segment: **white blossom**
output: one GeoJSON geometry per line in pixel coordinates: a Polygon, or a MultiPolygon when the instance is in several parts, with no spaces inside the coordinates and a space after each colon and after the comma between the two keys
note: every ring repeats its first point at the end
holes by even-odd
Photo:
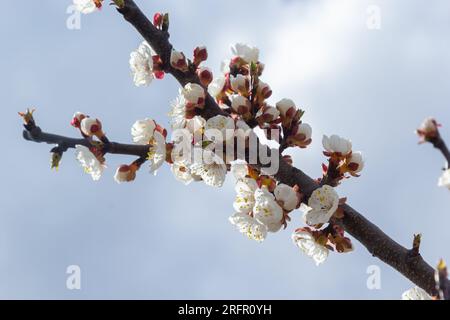
{"type": "Polygon", "coordinates": [[[285,184],[278,184],[275,189],[274,192],[275,197],[277,201],[281,203],[283,208],[288,211],[291,211],[297,208],[299,202],[299,198],[296,191],[291,187],[285,184]]]}
{"type": "Polygon", "coordinates": [[[255,47],[252,47],[246,44],[240,43],[236,43],[238,44],[233,45],[231,49],[234,56],[240,57],[243,60],[248,63],[257,63],[259,60],[259,49],[255,47]]]}
{"type": "Polygon", "coordinates": [[[448,170],[445,170],[439,179],[438,184],[439,187],[444,187],[450,189],[450,169],[446,169],[448,170]]]}
{"type": "Polygon", "coordinates": [[[224,76],[220,76],[216,78],[209,84],[208,88],[208,92],[212,97],[217,98],[224,90],[226,83],[226,79],[224,76]]]}
{"type": "Polygon", "coordinates": [[[165,138],[159,131],[155,131],[152,139],[150,143],[151,145],[148,155],[148,160],[150,164],[150,172],[156,174],[156,171],[162,166],[166,159],[166,143],[165,138]]]}
{"type": "Polygon", "coordinates": [[[432,300],[432,297],[424,290],[418,287],[415,287],[407,291],[402,294],[402,300],[432,300]]]}
{"type": "Polygon", "coordinates": [[[133,138],[134,143],[141,145],[145,145],[149,144],[153,137],[156,128],[156,124],[154,120],[150,119],[145,119],[143,120],[139,120],[134,123],[131,129],[131,134],[133,138]]]}
{"type": "Polygon", "coordinates": [[[266,238],[267,234],[267,227],[257,221],[252,217],[247,214],[243,213],[236,213],[229,218],[230,223],[234,225],[241,233],[245,234],[248,238],[256,241],[261,242],[266,238]]]}
{"type": "Polygon", "coordinates": [[[339,205],[339,197],[336,191],[331,186],[325,185],[324,186],[315,190],[308,201],[308,205],[302,204],[300,210],[304,212],[304,217],[305,221],[308,225],[313,226],[320,224],[328,223],[330,219],[337,210],[339,205]]]}
{"type": "Polygon", "coordinates": [[[237,93],[244,93],[244,94],[248,92],[250,83],[250,78],[241,74],[237,74],[236,76],[231,75],[230,78],[230,83],[231,89],[237,93]]]}
{"type": "Polygon", "coordinates": [[[311,139],[312,135],[312,128],[309,124],[305,123],[301,123],[297,128],[297,130],[291,134],[294,135],[302,135],[306,138],[304,140],[306,141],[311,139]]]}
{"type": "Polygon", "coordinates": [[[80,12],[84,14],[89,14],[94,12],[98,10],[98,9],[94,1],[95,0],[73,0],[73,4],[75,5],[75,9],[80,12]]]}
{"type": "Polygon", "coordinates": [[[337,135],[333,135],[329,137],[325,135],[324,134],[322,141],[323,146],[326,151],[330,153],[338,153],[344,156],[348,155],[352,150],[352,144],[350,140],[342,138],[337,135]]]}
{"type": "Polygon", "coordinates": [[[102,127],[101,123],[97,119],[89,118],[88,119],[87,117],[82,119],[80,126],[82,132],[87,136],[92,136],[100,133],[102,129],[102,127]]]}
{"type": "Polygon", "coordinates": [[[347,160],[348,164],[347,166],[351,172],[351,173],[355,174],[360,172],[363,170],[365,163],[361,152],[353,152],[349,159],[347,160]]]}
{"type": "Polygon", "coordinates": [[[183,95],[182,94],[182,89],[180,89],[178,97],[173,101],[171,103],[171,110],[169,113],[171,126],[173,130],[177,129],[181,129],[185,128],[186,124],[186,101],[183,95]]]}
{"type": "Polygon", "coordinates": [[[175,178],[186,185],[190,184],[194,179],[192,175],[188,165],[182,162],[174,162],[171,167],[172,172],[175,178]]]}
{"type": "Polygon", "coordinates": [[[221,187],[224,183],[227,172],[227,169],[223,159],[218,156],[210,150],[201,150],[201,159],[197,159],[194,156],[194,163],[190,167],[191,173],[195,175],[200,176],[205,183],[210,186],[217,187],[221,187]]]}
{"type": "Polygon", "coordinates": [[[93,180],[95,181],[99,180],[103,172],[104,168],[104,164],[101,163],[91,151],[87,147],[80,145],[76,145],[76,152],[75,150],[76,157],[85,171],[86,173],[90,174],[93,180]]]}
{"type": "Polygon", "coordinates": [[[229,101],[230,99],[232,109],[237,113],[241,114],[245,114],[249,112],[251,107],[251,104],[249,100],[243,96],[241,95],[236,94],[229,96],[229,101]]]}
{"type": "Polygon", "coordinates": [[[244,213],[248,214],[252,211],[255,204],[255,192],[258,188],[257,184],[255,180],[250,178],[243,178],[236,182],[235,190],[236,192],[236,197],[233,206],[237,213],[244,213]]]}
{"type": "Polygon", "coordinates": [[[193,107],[200,107],[204,105],[205,99],[205,91],[203,87],[195,83],[189,83],[184,86],[184,87],[181,92],[186,102],[186,106],[193,107]]]}
{"type": "Polygon", "coordinates": [[[266,226],[269,232],[276,232],[282,227],[283,211],[282,209],[275,200],[273,194],[268,191],[267,188],[264,187],[255,191],[255,205],[253,209],[253,213],[256,220],[266,226]]]}
{"type": "Polygon", "coordinates": [[[326,247],[316,242],[312,234],[305,230],[300,229],[293,233],[292,237],[293,241],[303,253],[312,258],[315,262],[317,266],[323,263],[327,259],[329,251],[326,247]]]}
{"type": "Polygon", "coordinates": [[[234,176],[236,180],[240,180],[245,178],[248,174],[249,173],[248,169],[248,165],[246,161],[244,160],[240,160],[240,159],[231,162],[231,171],[234,176]]]}
{"type": "Polygon", "coordinates": [[[228,141],[234,137],[235,127],[234,120],[230,117],[225,116],[221,115],[216,116],[211,118],[207,120],[205,127],[205,137],[211,140],[215,140],[215,142],[224,142],[228,141]]]}
{"type": "Polygon", "coordinates": [[[141,43],[138,49],[130,54],[130,60],[129,62],[131,71],[133,76],[133,80],[136,86],[145,86],[149,85],[152,81],[154,77],[153,72],[153,61],[152,57],[154,53],[152,49],[146,41],[141,43]]]}
{"type": "Polygon", "coordinates": [[[296,107],[294,102],[290,99],[282,99],[282,100],[277,103],[276,102],[276,107],[280,113],[281,116],[286,117],[288,114],[288,112],[293,114],[292,110],[296,110],[296,107]]]}
{"type": "Polygon", "coordinates": [[[187,64],[185,56],[183,53],[176,50],[172,50],[170,58],[170,63],[172,67],[179,70],[183,70],[187,69],[187,64]]]}

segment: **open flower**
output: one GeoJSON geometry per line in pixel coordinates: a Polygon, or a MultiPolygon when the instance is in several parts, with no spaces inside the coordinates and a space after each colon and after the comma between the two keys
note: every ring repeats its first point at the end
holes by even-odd
{"type": "Polygon", "coordinates": [[[259,49],[255,47],[252,47],[246,44],[240,43],[238,43],[231,47],[232,53],[235,57],[239,57],[247,63],[257,63],[259,60],[259,49]]]}
{"type": "Polygon", "coordinates": [[[438,127],[440,126],[434,118],[429,117],[424,120],[420,126],[416,131],[417,135],[421,138],[420,139],[419,143],[422,143],[428,141],[437,137],[439,133],[438,132],[438,127]]]}
{"type": "Polygon", "coordinates": [[[228,141],[234,137],[235,125],[234,120],[230,117],[225,116],[221,115],[216,116],[211,118],[207,120],[205,127],[205,136],[209,139],[219,143],[228,141]]]}
{"type": "Polygon", "coordinates": [[[337,210],[339,205],[339,197],[336,191],[331,186],[325,185],[324,186],[315,190],[312,194],[308,201],[308,205],[302,204],[300,208],[303,212],[305,221],[308,225],[313,226],[328,223],[330,219],[337,210]]]}
{"type": "Polygon", "coordinates": [[[157,131],[155,131],[152,139],[149,144],[151,145],[149,150],[147,159],[150,163],[150,172],[156,174],[156,171],[162,166],[166,159],[166,141],[164,135],[157,131]]]}
{"type": "Polygon", "coordinates": [[[328,156],[336,155],[337,156],[347,156],[352,150],[352,145],[351,141],[340,137],[337,135],[333,135],[329,137],[325,135],[323,137],[322,143],[325,150],[325,154],[328,156]]]}
{"type": "Polygon", "coordinates": [[[94,12],[98,10],[101,6],[101,1],[99,0],[73,0],[73,3],[77,11],[78,11],[84,14],[89,14],[94,12]]]}
{"type": "Polygon", "coordinates": [[[432,297],[424,290],[418,287],[415,287],[407,291],[402,294],[402,300],[432,300],[432,297]]]}
{"type": "Polygon", "coordinates": [[[236,160],[231,162],[231,171],[234,176],[236,180],[240,180],[245,178],[249,173],[248,165],[246,161],[244,160],[236,160]]]}
{"type": "Polygon", "coordinates": [[[255,219],[266,226],[269,232],[277,232],[281,227],[283,223],[283,211],[282,209],[275,200],[275,198],[272,193],[270,193],[266,187],[264,187],[255,191],[255,204],[253,210],[253,214],[255,219]]]}
{"type": "Polygon", "coordinates": [[[300,200],[297,192],[291,187],[285,184],[278,184],[275,189],[274,192],[275,197],[278,203],[287,211],[291,211],[297,208],[299,201],[300,200]]]}
{"type": "Polygon", "coordinates": [[[266,238],[267,234],[267,230],[266,226],[260,223],[255,219],[247,214],[243,213],[236,213],[229,218],[230,223],[234,225],[241,233],[245,234],[248,238],[256,241],[261,242],[266,238]]]}
{"type": "Polygon", "coordinates": [[[236,193],[236,197],[233,206],[237,213],[244,213],[248,214],[252,211],[255,204],[255,191],[259,188],[255,180],[250,178],[243,178],[237,182],[235,188],[236,193]]]}
{"type": "Polygon", "coordinates": [[[181,92],[186,102],[186,108],[190,109],[199,108],[203,108],[205,103],[205,91],[202,86],[199,85],[195,83],[189,83],[184,86],[184,87],[181,92]]]}
{"type": "Polygon", "coordinates": [[[216,187],[220,187],[223,185],[227,173],[227,169],[223,159],[218,156],[210,150],[200,150],[200,156],[194,157],[194,163],[190,167],[191,174],[195,175],[200,176],[205,183],[210,186],[216,187]]]}
{"type": "Polygon", "coordinates": [[[294,232],[292,236],[293,241],[303,253],[312,258],[315,262],[317,266],[323,263],[327,259],[329,251],[325,246],[317,242],[311,231],[307,228],[302,228],[304,229],[299,229],[294,232]]]}
{"type": "Polygon", "coordinates": [[[154,77],[153,72],[153,59],[152,57],[154,53],[152,49],[148,43],[145,41],[141,43],[138,49],[130,54],[130,60],[129,62],[131,71],[133,76],[133,80],[136,86],[145,86],[149,85],[152,81],[154,77]]]}
{"type": "Polygon", "coordinates": [[[139,120],[134,123],[131,129],[131,133],[133,138],[134,143],[141,145],[145,145],[149,144],[153,137],[156,128],[156,124],[154,120],[150,119],[145,119],[143,120],[139,120]]]}
{"type": "Polygon", "coordinates": [[[439,187],[444,187],[450,189],[450,169],[448,169],[444,171],[442,175],[439,179],[438,184],[439,187]]]}
{"type": "Polygon", "coordinates": [[[76,152],[75,150],[76,157],[84,169],[86,173],[90,174],[93,180],[96,181],[100,179],[104,169],[104,165],[103,161],[99,161],[99,160],[87,147],[80,145],[76,145],[76,152]]]}
{"type": "Polygon", "coordinates": [[[184,97],[181,93],[183,89],[180,89],[180,93],[179,95],[171,104],[172,109],[169,115],[171,118],[170,122],[171,122],[172,129],[181,129],[185,128],[186,124],[187,113],[186,106],[186,101],[184,97]]]}

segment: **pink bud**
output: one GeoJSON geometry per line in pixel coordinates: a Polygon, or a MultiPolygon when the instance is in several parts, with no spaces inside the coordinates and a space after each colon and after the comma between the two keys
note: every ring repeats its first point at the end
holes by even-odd
{"type": "Polygon", "coordinates": [[[194,51],[194,63],[196,66],[200,65],[200,63],[207,60],[208,56],[207,48],[204,46],[198,46],[200,47],[196,47],[194,51]]]}
{"type": "Polygon", "coordinates": [[[202,68],[197,69],[197,74],[199,78],[202,85],[206,87],[211,83],[213,79],[213,75],[210,69],[205,67],[200,67],[202,68]]]}
{"type": "Polygon", "coordinates": [[[159,27],[162,25],[163,19],[163,15],[161,13],[157,12],[154,16],[153,21],[154,26],[159,27]]]}

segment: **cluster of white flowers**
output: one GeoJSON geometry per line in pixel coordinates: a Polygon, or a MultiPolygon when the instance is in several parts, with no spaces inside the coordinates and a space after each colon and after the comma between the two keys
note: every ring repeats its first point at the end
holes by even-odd
{"type": "Polygon", "coordinates": [[[237,180],[235,188],[236,196],[233,206],[236,213],[228,219],[242,233],[246,234],[249,238],[260,242],[264,240],[268,232],[274,233],[280,230],[284,222],[285,214],[297,208],[299,203],[299,197],[296,191],[292,188],[283,184],[276,186],[272,194],[266,185],[259,187],[255,179],[248,176],[247,164],[242,161],[236,161],[232,163],[231,170],[237,180]]]}

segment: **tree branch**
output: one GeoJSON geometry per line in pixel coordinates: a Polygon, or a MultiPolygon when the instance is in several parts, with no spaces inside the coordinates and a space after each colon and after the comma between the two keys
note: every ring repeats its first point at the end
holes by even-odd
{"type": "Polygon", "coordinates": [[[450,152],[448,148],[439,131],[438,129],[437,134],[438,135],[434,138],[428,140],[436,149],[440,150],[446,160],[447,164],[446,165],[446,169],[450,169],[450,152]]]}
{"type": "MultiPolygon", "coordinates": [[[[344,205],[345,214],[342,223],[345,230],[363,244],[371,254],[391,266],[414,283],[431,294],[436,294],[436,287],[434,277],[434,269],[424,261],[419,254],[413,254],[414,250],[405,248],[393,240],[375,225],[354,209],[348,205],[344,205]]],[[[169,62],[172,46],[169,40],[169,33],[156,28],[142,12],[133,0],[124,0],[124,7],[117,9],[123,16],[145,39],[162,59],[165,72],[173,75],[182,86],[190,82],[201,84],[193,71],[182,72],[171,67],[169,62]]],[[[286,163],[280,154],[280,168],[275,178],[281,182],[291,186],[298,185],[303,193],[308,196],[320,185],[302,171],[286,163]]],[[[37,127],[35,131],[24,131],[24,138],[31,141],[62,145],[72,149],[76,144],[86,145],[87,141],[80,139],[76,139],[50,134],[43,132],[37,127]]],[[[144,146],[126,145],[111,142],[108,148],[109,153],[143,156],[148,150],[144,146]]],[[[217,104],[213,98],[207,94],[205,108],[199,111],[199,115],[207,119],[219,114],[226,114],[217,104]]],[[[442,151],[448,160],[450,159],[449,151],[441,141],[435,146],[442,151]]]]}

